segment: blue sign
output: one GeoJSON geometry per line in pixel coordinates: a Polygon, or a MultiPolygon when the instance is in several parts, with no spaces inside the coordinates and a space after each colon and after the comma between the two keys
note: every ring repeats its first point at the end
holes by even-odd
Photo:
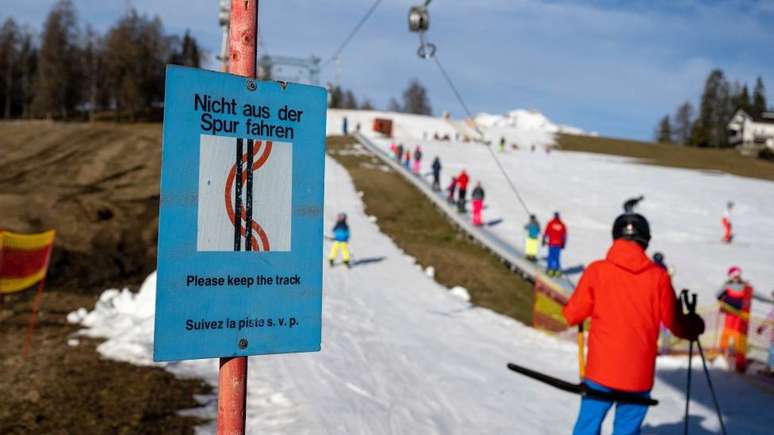
{"type": "Polygon", "coordinates": [[[166,75],[160,203],[154,360],[159,361],[296,352],[320,351],[321,331],[322,263],[324,173],[324,150],[327,92],[319,87],[288,83],[255,81],[235,75],[169,65],[166,75]]]}

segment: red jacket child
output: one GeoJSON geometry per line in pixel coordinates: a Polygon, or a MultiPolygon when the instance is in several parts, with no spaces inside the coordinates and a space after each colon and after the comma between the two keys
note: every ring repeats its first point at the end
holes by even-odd
{"type": "Polygon", "coordinates": [[[469,178],[468,175],[465,170],[462,170],[460,174],[459,174],[457,178],[457,182],[458,188],[463,190],[467,190],[467,186],[469,182],[469,178]]]}
{"type": "Polygon", "coordinates": [[[543,240],[545,245],[546,241],[549,246],[565,248],[564,247],[566,243],[567,233],[566,227],[559,217],[558,213],[555,213],[554,218],[546,224],[543,240]]]}

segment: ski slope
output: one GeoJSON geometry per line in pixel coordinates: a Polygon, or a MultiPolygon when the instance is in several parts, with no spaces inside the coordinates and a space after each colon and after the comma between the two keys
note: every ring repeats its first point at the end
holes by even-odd
{"type": "MultiPolygon", "coordinates": [[[[605,155],[571,152],[545,152],[541,145],[552,143],[557,126],[545,121],[515,123],[509,121],[509,116],[492,119],[489,114],[482,128],[486,134],[489,125],[497,126],[510,143],[530,143],[524,138],[535,137],[540,130],[546,134],[545,142],[536,141],[537,150],[533,153],[528,146],[496,154],[530,209],[544,226],[555,211],[560,211],[569,232],[567,249],[563,253],[563,268],[586,264],[604,256],[611,240],[610,228],[615,217],[622,212],[622,203],[629,198],[642,194],[646,197],[637,210],[650,220],[653,237],[648,253],[663,252],[667,263],[675,270],[675,288],[688,288],[698,293],[700,306],[711,304],[724,281],[729,267],[737,264],[759,293],[767,297],[774,286],[774,183],[766,181],[713,172],[660,167],[642,164],[632,159],[605,155]],[[732,216],[736,238],[732,245],[721,243],[722,228],[720,222],[725,205],[730,199],[736,203],[732,216]]],[[[471,190],[476,181],[481,181],[487,195],[484,220],[503,218],[504,222],[490,229],[503,239],[521,248],[527,215],[512,192],[487,147],[474,143],[423,140],[421,132],[445,124],[444,119],[392,113],[377,115],[391,118],[397,127],[394,139],[388,140],[364,128],[362,132],[387,150],[392,141],[412,148],[420,144],[424,153],[422,172],[428,174],[433,157],[439,155],[443,164],[442,185],[447,186],[452,176],[465,168],[471,177],[471,190]]],[[[338,111],[329,115],[328,127],[331,132],[340,127],[340,119],[347,115],[368,126],[367,111],[338,111]]],[[[754,302],[753,311],[762,317],[768,312],[769,306],[754,302]]]]}
{"type": "MultiPolygon", "coordinates": [[[[576,346],[543,334],[488,310],[474,307],[434,281],[378,230],[377,221],[364,214],[362,202],[344,168],[327,158],[325,218],[329,228],[338,212],[348,212],[355,260],[375,260],[349,270],[343,267],[325,268],[324,281],[322,352],[250,358],[248,390],[248,433],[319,434],[542,434],[569,433],[578,408],[579,398],[512,373],[504,367],[509,360],[571,380],[577,378],[576,346]]],[[[69,320],[84,326],[82,334],[107,338],[97,349],[107,357],[145,365],[152,364],[153,311],[155,294],[155,275],[149,277],[138,294],[108,289],[93,311],[80,310],[69,315],[69,320]]],[[[730,372],[712,370],[731,433],[759,434],[770,433],[769,412],[772,396],[752,388],[730,372]]],[[[662,402],[647,415],[645,433],[671,434],[681,430],[684,401],[685,359],[664,358],[660,360],[654,395],[662,402]]],[[[690,433],[718,432],[719,428],[703,379],[695,372],[690,433]]],[[[215,386],[217,382],[217,359],[162,364],[166,369],[180,376],[201,378],[215,386]]],[[[215,397],[201,397],[206,407],[188,413],[214,418],[216,413],[215,397]]],[[[214,433],[214,422],[199,429],[203,433],[214,433]]]]}

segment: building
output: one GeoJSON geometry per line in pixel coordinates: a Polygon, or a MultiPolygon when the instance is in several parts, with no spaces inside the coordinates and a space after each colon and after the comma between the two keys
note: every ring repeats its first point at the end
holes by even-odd
{"type": "Polygon", "coordinates": [[[774,112],[763,112],[757,116],[750,115],[740,108],[735,114],[727,126],[728,140],[730,145],[736,146],[743,154],[756,154],[767,147],[774,152],[774,112]]]}

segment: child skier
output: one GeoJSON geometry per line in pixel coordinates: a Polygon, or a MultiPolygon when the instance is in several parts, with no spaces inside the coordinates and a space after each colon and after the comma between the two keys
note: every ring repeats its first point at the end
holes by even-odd
{"type": "Polygon", "coordinates": [[[433,191],[440,191],[440,174],[442,167],[440,160],[438,156],[436,156],[433,161],[431,166],[432,170],[433,179],[432,186],[433,191]]]}
{"type": "MultiPolygon", "coordinates": [[[[764,373],[769,376],[774,376],[774,331],[770,333],[770,341],[768,353],[768,364],[766,369],[764,373]]],[[[758,327],[756,331],[759,336],[769,327],[774,325],[774,309],[773,307],[763,324],[758,327]]],[[[774,298],[774,289],[771,293],[772,298],[774,298]]]]}
{"type": "Polygon", "coordinates": [[[448,193],[447,196],[447,202],[450,204],[454,204],[455,200],[455,196],[457,185],[457,177],[452,177],[450,184],[448,185],[446,189],[448,193]]]}
{"type": "Polygon", "coordinates": [[[415,175],[419,175],[421,166],[422,152],[419,145],[417,145],[414,152],[414,160],[413,164],[412,171],[415,175]]]}
{"type": "Polygon", "coordinates": [[[350,231],[347,222],[347,217],[345,213],[340,213],[337,218],[337,220],[333,228],[333,237],[334,241],[329,254],[329,262],[330,266],[333,266],[338,254],[338,251],[341,250],[343,263],[348,267],[350,266],[350,255],[348,247],[348,242],[350,235],[350,231]]]}
{"type": "Polygon", "coordinates": [[[485,197],[485,193],[482,187],[480,182],[477,182],[475,187],[472,192],[472,224],[476,226],[482,226],[483,224],[481,214],[483,207],[483,202],[485,197]]]}
{"type": "Polygon", "coordinates": [[[561,251],[566,247],[567,232],[565,224],[561,220],[558,211],[554,213],[554,217],[547,225],[544,232],[542,244],[548,246],[548,254],[546,274],[555,278],[561,274],[561,266],[560,259],[561,251]]]}
{"type": "Polygon", "coordinates": [[[407,148],[404,153],[404,157],[403,166],[408,170],[410,170],[411,154],[412,154],[410,150],[410,149],[407,148]]]}
{"type": "Polygon", "coordinates": [[[540,229],[540,225],[535,215],[531,214],[528,222],[524,227],[527,233],[525,241],[525,257],[528,261],[537,262],[538,258],[540,229]]]}
{"type": "Polygon", "coordinates": [[[457,178],[458,196],[457,207],[459,212],[464,213],[466,210],[465,202],[466,204],[466,194],[469,178],[464,168],[460,173],[457,178]]]}
{"type": "MultiPolygon", "coordinates": [[[[585,270],[576,288],[562,312],[569,326],[581,324],[588,318],[593,318],[588,337],[588,355],[584,381],[587,388],[597,390],[623,392],[647,398],[653,385],[659,325],[663,323],[678,337],[695,340],[704,330],[704,321],[695,313],[684,315],[666,272],[649,260],[645,252],[651,238],[648,221],[639,214],[624,214],[617,218],[612,229],[613,243],[605,259],[592,262],[585,270]]],[[[573,431],[575,435],[598,434],[606,415],[615,402],[584,396],[581,400],[580,411],[573,431]]],[[[616,434],[638,434],[648,409],[646,405],[618,402],[612,431],[616,434]]]]}
{"type": "Polygon", "coordinates": [[[721,353],[729,354],[729,341],[733,342],[733,353],[735,357],[735,368],[737,372],[745,373],[747,364],[746,354],[747,350],[747,337],[749,325],[749,320],[753,289],[750,285],[742,279],[740,267],[734,266],[728,270],[728,279],[719,293],[717,298],[720,303],[720,310],[725,316],[724,326],[721,334],[719,348],[721,353]]]}
{"type": "Polygon", "coordinates": [[[727,243],[731,243],[733,236],[732,231],[731,216],[731,212],[733,208],[734,204],[732,201],[727,202],[721,222],[724,232],[722,239],[723,242],[727,243]]]}

